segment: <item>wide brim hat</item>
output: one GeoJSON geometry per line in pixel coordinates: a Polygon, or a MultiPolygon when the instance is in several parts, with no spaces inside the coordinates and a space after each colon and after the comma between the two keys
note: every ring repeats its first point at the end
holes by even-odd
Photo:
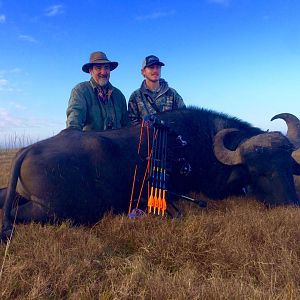
{"type": "Polygon", "coordinates": [[[98,64],[108,64],[110,65],[110,69],[111,71],[115,69],[118,65],[118,62],[109,61],[105,53],[98,51],[97,51],[90,54],[90,58],[89,63],[87,63],[82,66],[82,70],[87,73],[89,73],[89,69],[95,65],[98,64]]]}

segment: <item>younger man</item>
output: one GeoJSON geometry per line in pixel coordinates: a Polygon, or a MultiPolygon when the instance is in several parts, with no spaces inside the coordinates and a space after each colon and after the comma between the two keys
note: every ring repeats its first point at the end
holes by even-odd
{"type": "Polygon", "coordinates": [[[141,87],[132,93],[129,100],[128,107],[128,111],[129,119],[132,125],[138,124],[145,116],[155,114],[159,112],[172,110],[185,107],[183,100],[176,90],[168,86],[167,82],[161,78],[161,68],[165,64],[159,60],[159,58],[153,55],[148,55],[143,62],[141,72],[145,79],[142,83],[141,87]]]}

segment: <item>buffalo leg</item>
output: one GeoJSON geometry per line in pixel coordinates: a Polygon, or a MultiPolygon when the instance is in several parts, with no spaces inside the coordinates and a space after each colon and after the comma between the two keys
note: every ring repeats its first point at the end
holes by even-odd
{"type": "Polygon", "coordinates": [[[0,191],[0,208],[1,208],[3,207],[6,196],[6,194],[7,188],[1,188],[0,191]]]}
{"type": "Polygon", "coordinates": [[[5,242],[12,236],[13,232],[13,226],[11,221],[16,220],[16,223],[20,223],[39,222],[44,223],[54,218],[50,218],[49,210],[45,207],[35,202],[30,201],[25,204],[19,205],[13,208],[10,215],[11,220],[7,220],[6,222],[3,222],[2,228],[0,236],[0,242],[5,242]]]}
{"type": "MultiPolygon", "coordinates": [[[[3,188],[1,189],[0,190],[0,209],[2,209],[4,204],[7,192],[7,188],[3,188]]],[[[15,198],[14,202],[19,204],[17,205],[22,205],[28,202],[28,201],[30,201],[19,194],[17,192],[15,198]]]]}
{"type": "Polygon", "coordinates": [[[38,222],[46,222],[50,220],[49,210],[45,207],[35,202],[30,201],[25,204],[21,205],[20,205],[11,210],[11,218],[14,219],[16,214],[16,221],[19,222],[23,222],[25,223],[33,221],[38,222]]]}

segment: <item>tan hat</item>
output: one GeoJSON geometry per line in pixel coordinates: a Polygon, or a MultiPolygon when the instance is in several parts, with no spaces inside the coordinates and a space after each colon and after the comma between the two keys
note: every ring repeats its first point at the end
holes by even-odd
{"type": "Polygon", "coordinates": [[[111,71],[115,69],[118,65],[118,62],[113,62],[108,60],[106,54],[103,52],[97,51],[90,54],[90,58],[89,63],[87,63],[82,66],[82,70],[87,73],[89,73],[89,70],[93,65],[98,64],[108,64],[110,65],[110,69],[111,71]]]}

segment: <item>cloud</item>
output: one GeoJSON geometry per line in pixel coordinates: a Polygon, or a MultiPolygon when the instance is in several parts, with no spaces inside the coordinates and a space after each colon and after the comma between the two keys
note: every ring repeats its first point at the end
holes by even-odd
{"type": "Polygon", "coordinates": [[[217,4],[225,6],[228,6],[230,4],[230,0],[208,0],[209,3],[217,4]]]}
{"type": "Polygon", "coordinates": [[[40,117],[33,116],[29,109],[25,107],[19,106],[17,102],[9,102],[9,107],[0,107],[0,147],[15,148],[23,147],[29,144],[31,144],[39,140],[47,138],[56,134],[64,128],[66,123],[52,119],[38,118],[40,117]]]}
{"type": "Polygon", "coordinates": [[[22,72],[22,69],[21,69],[17,67],[13,68],[9,70],[5,70],[5,69],[0,70],[0,77],[5,75],[6,74],[18,74],[22,72]]]}
{"type": "Polygon", "coordinates": [[[14,68],[10,70],[9,69],[9,73],[21,73],[22,71],[20,68],[16,67],[14,68]]]}
{"type": "Polygon", "coordinates": [[[65,13],[64,12],[63,7],[64,6],[59,4],[57,5],[53,5],[47,8],[46,11],[45,15],[49,17],[51,17],[65,13]]]}
{"type": "Polygon", "coordinates": [[[17,67],[14,67],[10,69],[0,69],[0,92],[18,92],[16,93],[22,92],[22,90],[19,85],[14,84],[13,82],[16,82],[16,78],[22,73],[24,73],[23,70],[17,67]]]}
{"type": "Polygon", "coordinates": [[[26,111],[27,109],[27,107],[14,101],[11,101],[7,104],[9,104],[9,108],[10,106],[14,111],[17,110],[22,111],[26,111]]]}
{"type": "Polygon", "coordinates": [[[10,130],[12,127],[17,128],[50,128],[56,126],[57,126],[57,122],[50,120],[41,119],[36,117],[26,115],[26,111],[28,111],[26,107],[20,107],[16,109],[16,103],[12,104],[10,109],[0,107],[0,129],[5,129],[10,130]]]}
{"type": "Polygon", "coordinates": [[[170,16],[175,14],[176,13],[175,10],[172,10],[168,11],[159,11],[151,13],[152,14],[138,16],[137,15],[136,20],[140,21],[149,20],[158,19],[170,16]]]}
{"type": "Polygon", "coordinates": [[[0,79],[0,91],[3,91],[9,89],[9,81],[5,79],[0,79]]]}
{"type": "Polygon", "coordinates": [[[40,139],[34,132],[42,128],[44,132],[46,125],[50,128],[54,128],[49,126],[53,124],[45,124],[45,121],[39,122],[41,121],[30,117],[23,116],[23,114],[20,116],[16,116],[12,114],[9,110],[0,107],[0,129],[1,133],[0,140],[0,147],[15,148],[23,147],[36,141],[40,139]]]}
{"type": "Polygon", "coordinates": [[[6,22],[6,16],[2,14],[1,16],[0,14],[0,24],[2,24],[6,22]]]}
{"type": "Polygon", "coordinates": [[[5,109],[4,108],[0,108],[0,128],[18,127],[20,127],[20,126],[22,123],[21,119],[14,117],[5,109]]]}
{"type": "Polygon", "coordinates": [[[37,41],[34,37],[27,35],[19,35],[19,39],[23,41],[34,43],[38,42],[37,41]]]}

